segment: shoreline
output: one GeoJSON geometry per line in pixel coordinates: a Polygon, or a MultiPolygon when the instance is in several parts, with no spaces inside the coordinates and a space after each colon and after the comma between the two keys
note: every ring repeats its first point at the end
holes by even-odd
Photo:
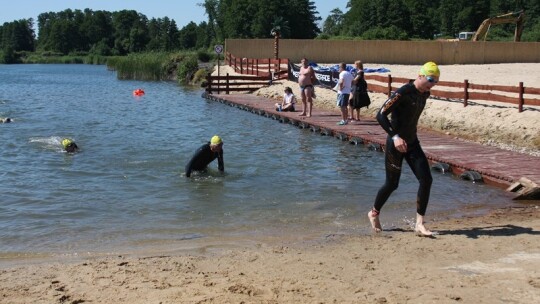
{"type": "Polygon", "coordinates": [[[261,244],[244,248],[216,250],[210,250],[205,253],[165,254],[151,254],[139,256],[118,256],[35,264],[0,270],[0,302],[13,303],[91,302],[98,303],[246,303],[302,303],[325,302],[352,303],[456,303],[496,303],[510,301],[514,303],[534,303],[540,301],[540,244],[537,240],[540,233],[540,207],[534,204],[524,204],[520,207],[496,209],[485,215],[427,223],[440,234],[433,239],[416,237],[412,231],[404,229],[392,229],[376,235],[331,235],[317,242],[261,244]]]}
{"type": "MultiPolygon", "coordinates": [[[[46,250],[30,252],[12,252],[0,256],[0,270],[21,267],[27,265],[41,265],[57,263],[63,263],[72,264],[87,260],[106,259],[118,256],[131,257],[142,257],[160,255],[180,256],[187,255],[206,255],[212,252],[221,252],[229,250],[238,250],[253,249],[263,246],[273,246],[277,244],[287,246],[303,246],[310,244],[322,242],[330,236],[351,237],[363,237],[371,235],[371,226],[367,217],[361,212],[335,226],[325,226],[301,230],[298,225],[293,228],[271,229],[255,234],[220,235],[216,234],[190,239],[167,239],[157,240],[147,239],[115,246],[98,247],[93,252],[86,248],[74,249],[70,251],[46,250]]],[[[458,211],[440,210],[430,210],[428,218],[431,224],[463,219],[469,217],[482,217],[502,208],[500,203],[493,207],[485,203],[465,206],[458,211]]],[[[385,218],[383,222],[383,230],[388,231],[398,230],[403,231],[412,230],[414,221],[406,214],[396,213],[396,209],[385,213],[385,218]]],[[[512,200],[512,208],[516,208],[522,204],[512,200]]],[[[369,210],[369,206],[365,206],[361,210],[369,210]]]]}

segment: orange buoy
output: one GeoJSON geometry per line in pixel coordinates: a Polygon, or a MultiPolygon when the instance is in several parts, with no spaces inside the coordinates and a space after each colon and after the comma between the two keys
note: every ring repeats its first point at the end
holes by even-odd
{"type": "Polygon", "coordinates": [[[134,96],[141,96],[145,94],[144,90],[143,90],[139,88],[139,89],[134,90],[133,93],[134,96]]]}

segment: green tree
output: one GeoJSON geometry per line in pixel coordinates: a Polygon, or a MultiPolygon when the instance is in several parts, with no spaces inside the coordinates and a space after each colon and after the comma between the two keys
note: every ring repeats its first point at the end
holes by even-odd
{"type": "Polygon", "coordinates": [[[207,23],[203,21],[198,26],[196,30],[196,49],[203,49],[213,45],[213,44],[217,44],[216,36],[212,36],[213,30],[210,26],[209,23],[207,23]]]}
{"type": "Polygon", "coordinates": [[[348,36],[360,36],[366,31],[373,27],[377,27],[377,14],[375,14],[375,2],[370,0],[350,0],[350,6],[349,11],[344,14],[343,19],[341,34],[348,36]]]}
{"type": "Polygon", "coordinates": [[[281,11],[289,25],[291,34],[288,38],[297,39],[313,39],[321,32],[317,24],[322,19],[316,9],[314,2],[306,0],[289,0],[284,2],[286,6],[281,11]]]}
{"type": "Polygon", "coordinates": [[[434,35],[439,33],[438,24],[433,21],[440,19],[437,15],[437,9],[436,2],[428,0],[405,0],[404,2],[410,13],[410,26],[407,30],[408,34],[411,38],[432,39],[434,35]]]}
{"type": "Polygon", "coordinates": [[[148,32],[150,39],[147,45],[146,44],[146,49],[149,51],[161,51],[162,49],[162,45],[164,44],[162,41],[163,37],[160,24],[156,18],[153,18],[149,20],[148,25],[148,32]]]}
{"type": "Polygon", "coordinates": [[[378,27],[372,28],[363,33],[362,38],[366,40],[407,40],[408,36],[406,32],[394,25],[384,28],[378,27]]]}
{"type": "Polygon", "coordinates": [[[0,48],[5,50],[8,48],[14,51],[34,51],[35,47],[35,36],[33,28],[33,19],[31,18],[29,19],[24,19],[18,20],[11,22],[7,22],[0,26],[0,48]]]}
{"type": "Polygon", "coordinates": [[[311,39],[317,36],[320,31],[317,26],[317,22],[320,18],[312,1],[304,0],[269,0],[265,1],[253,0],[207,0],[204,4],[206,10],[209,17],[209,26],[215,23],[215,26],[221,30],[216,39],[221,40],[228,38],[271,38],[272,23],[280,17],[289,24],[290,30],[290,36],[286,38],[303,39],[311,39]]]}
{"type": "Polygon", "coordinates": [[[9,46],[7,46],[3,48],[1,53],[0,54],[0,63],[7,64],[17,63],[17,58],[15,54],[15,52],[13,48],[9,46]]]}
{"type": "Polygon", "coordinates": [[[63,54],[67,54],[72,50],[76,49],[76,41],[78,41],[78,29],[76,25],[73,21],[63,19],[55,21],[51,28],[49,35],[49,40],[48,42],[49,50],[62,53],[63,54]]]}
{"type": "Polygon", "coordinates": [[[179,45],[181,49],[188,49],[186,50],[195,49],[197,46],[198,32],[198,28],[196,24],[194,22],[190,22],[180,30],[179,35],[179,45]]]}
{"type": "Polygon", "coordinates": [[[224,37],[221,30],[222,23],[218,22],[219,20],[218,14],[219,4],[219,0],[204,0],[203,4],[202,2],[197,5],[204,7],[205,12],[208,16],[208,22],[205,26],[205,31],[208,36],[208,40],[210,41],[209,45],[213,42],[224,41],[224,37]]]}
{"type": "Polygon", "coordinates": [[[84,40],[83,49],[86,50],[93,47],[97,44],[100,44],[100,48],[106,47],[110,48],[113,46],[114,36],[112,21],[112,15],[110,12],[102,11],[93,11],[89,9],[84,9],[84,19],[80,25],[80,32],[84,40]]]}
{"type": "Polygon", "coordinates": [[[147,26],[148,30],[149,41],[146,46],[146,50],[163,51],[171,51],[179,49],[179,32],[175,21],[166,17],[157,19],[153,18],[149,21],[147,26]]]}
{"type": "MultiPolygon", "coordinates": [[[[134,10],[124,10],[112,13],[112,22],[114,30],[114,44],[113,53],[117,55],[125,55],[134,50],[141,50],[140,48],[141,40],[145,38],[145,31],[143,28],[144,24],[140,21],[141,16],[134,10]],[[138,39],[135,41],[132,39],[138,39]]],[[[148,37],[146,30],[146,38],[148,37]]]]}
{"type": "Polygon", "coordinates": [[[331,11],[329,16],[324,20],[323,26],[322,33],[328,35],[334,36],[338,36],[339,35],[342,28],[343,18],[344,20],[344,15],[342,11],[338,8],[336,8],[331,11]]]}

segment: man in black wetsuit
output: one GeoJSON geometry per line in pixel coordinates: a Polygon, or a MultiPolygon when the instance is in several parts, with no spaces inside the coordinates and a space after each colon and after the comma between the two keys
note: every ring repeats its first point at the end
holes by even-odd
{"type": "Polygon", "coordinates": [[[424,217],[429,199],[432,180],[429,164],[417,136],[417,126],[419,118],[426,104],[426,100],[430,95],[430,89],[438,82],[440,74],[438,66],[432,62],[428,62],[421,68],[417,78],[397,90],[383,105],[377,115],[378,122],[388,134],[386,143],[385,158],[386,179],[385,183],[380,189],[376,197],[373,209],[367,213],[374,231],[379,232],[382,228],[378,217],[381,209],[393,191],[398,188],[403,159],[405,159],[419,182],[419,188],[417,196],[417,211],[415,231],[419,236],[430,236],[434,234],[424,226],[424,217]],[[391,114],[391,120],[387,117],[391,114]]]}
{"type": "Polygon", "coordinates": [[[185,167],[185,171],[186,177],[190,177],[193,170],[194,171],[200,171],[205,169],[208,165],[210,163],[217,158],[218,160],[218,167],[219,171],[224,172],[223,148],[222,150],[223,142],[219,136],[216,135],[211,138],[211,141],[201,146],[195,153],[192,158],[185,167]]]}

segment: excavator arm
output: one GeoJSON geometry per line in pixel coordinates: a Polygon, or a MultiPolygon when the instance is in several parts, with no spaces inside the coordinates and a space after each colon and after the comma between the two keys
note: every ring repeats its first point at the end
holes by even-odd
{"type": "Polygon", "coordinates": [[[471,40],[474,41],[486,40],[487,34],[492,24],[501,24],[516,23],[516,28],[514,38],[515,43],[520,41],[523,29],[524,13],[522,9],[521,11],[505,14],[489,18],[484,20],[474,35],[471,40]]]}

